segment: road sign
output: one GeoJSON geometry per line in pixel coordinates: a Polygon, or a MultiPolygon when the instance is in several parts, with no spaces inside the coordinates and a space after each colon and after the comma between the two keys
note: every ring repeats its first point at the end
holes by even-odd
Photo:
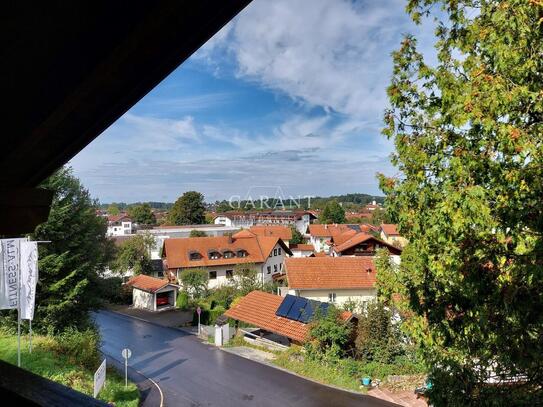
{"type": "Polygon", "coordinates": [[[201,313],[201,308],[198,306],[196,310],[197,314],[200,315],[201,313]]]}
{"type": "Polygon", "coordinates": [[[130,349],[126,348],[125,347],[122,351],[122,355],[125,361],[125,389],[127,386],[127,372],[128,360],[131,356],[131,352],[130,349]]]}
{"type": "Polygon", "coordinates": [[[99,392],[104,385],[105,384],[106,376],[106,359],[104,359],[102,363],[94,374],[94,398],[96,398],[99,392]]]}
{"type": "Polygon", "coordinates": [[[125,347],[122,351],[122,354],[123,358],[128,359],[131,357],[131,353],[130,349],[126,348],[125,347]]]}

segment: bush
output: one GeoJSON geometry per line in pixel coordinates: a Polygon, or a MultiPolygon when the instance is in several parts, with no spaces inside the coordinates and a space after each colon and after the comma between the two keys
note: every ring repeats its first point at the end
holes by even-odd
{"type": "Polygon", "coordinates": [[[122,303],[122,279],[119,277],[111,277],[109,278],[99,278],[97,281],[98,285],[98,289],[101,294],[102,298],[110,303],[114,304],[118,304],[122,303]]]}
{"type": "Polygon", "coordinates": [[[236,288],[231,285],[224,285],[215,289],[210,297],[216,304],[228,309],[236,296],[238,294],[236,288]]]}
{"type": "Polygon", "coordinates": [[[189,297],[187,292],[183,291],[180,291],[178,295],[176,301],[176,307],[182,310],[187,310],[189,307],[189,297]]]}
{"type": "Polygon", "coordinates": [[[100,362],[100,355],[98,349],[101,341],[99,333],[96,329],[88,329],[83,331],[79,331],[73,328],[68,328],[56,337],[56,341],[51,341],[49,345],[55,353],[66,356],[72,364],[84,367],[93,371],[100,362]]]}
{"type": "Polygon", "coordinates": [[[214,325],[218,317],[222,315],[227,310],[223,307],[221,306],[217,306],[211,310],[209,314],[209,325],[214,325]]]}
{"type": "Polygon", "coordinates": [[[396,357],[404,353],[401,341],[401,335],[398,324],[392,323],[392,312],[379,302],[371,302],[367,307],[366,312],[359,317],[357,336],[355,341],[357,358],[368,362],[375,361],[383,363],[392,363],[396,357]]]}

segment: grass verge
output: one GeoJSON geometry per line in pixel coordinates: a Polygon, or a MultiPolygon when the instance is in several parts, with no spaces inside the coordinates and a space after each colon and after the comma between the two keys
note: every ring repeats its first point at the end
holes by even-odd
{"type": "MultiPolygon", "coordinates": [[[[29,354],[27,337],[21,337],[21,367],[41,376],[62,384],[88,395],[93,396],[93,377],[94,373],[76,364],[67,356],[54,351],[59,346],[54,337],[32,336],[33,351],[29,354]]],[[[139,392],[135,384],[130,382],[125,390],[124,379],[115,370],[107,368],[106,382],[97,398],[106,402],[114,402],[116,407],[137,407],[139,402],[139,392]]],[[[17,364],[17,337],[0,332],[0,359],[12,364],[17,364]]]]}

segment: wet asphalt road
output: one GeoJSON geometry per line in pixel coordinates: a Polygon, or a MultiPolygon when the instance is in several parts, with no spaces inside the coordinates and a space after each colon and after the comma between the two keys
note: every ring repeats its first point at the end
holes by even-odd
{"type": "Polygon", "coordinates": [[[177,330],[158,326],[114,313],[106,311],[102,311],[94,315],[100,329],[103,341],[102,349],[104,353],[118,359],[122,359],[121,350],[125,347],[131,348],[132,354],[129,365],[158,382],[164,394],[165,406],[219,406],[223,407],[236,406],[362,406],[396,406],[372,397],[346,392],[317,384],[288,373],[220,350],[212,346],[204,344],[194,336],[177,330]]]}

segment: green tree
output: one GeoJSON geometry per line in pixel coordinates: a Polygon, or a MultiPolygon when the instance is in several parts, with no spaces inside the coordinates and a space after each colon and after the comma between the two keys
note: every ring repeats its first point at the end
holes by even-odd
{"type": "Polygon", "coordinates": [[[317,359],[323,358],[333,361],[345,356],[348,353],[346,347],[350,340],[352,327],[350,323],[343,321],[340,317],[340,312],[337,308],[330,306],[327,311],[323,313],[318,310],[310,324],[306,349],[310,357],[317,359]]]}
{"type": "Polygon", "coordinates": [[[540,269],[543,253],[543,145],[541,141],[543,133],[543,3],[539,0],[488,1],[410,0],[407,8],[416,22],[440,7],[436,32],[437,64],[429,67],[419,51],[415,37],[406,36],[394,56],[393,80],[388,90],[391,107],[386,113],[384,134],[395,141],[396,151],[391,161],[402,171],[402,178],[380,178],[381,187],[386,194],[387,208],[398,223],[400,231],[411,243],[403,250],[401,267],[397,271],[399,296],[406,311],[411,313],[410,329],[431,371],[432,387],[429,400],[435,405],[533,405],[543,399],[543,340],[543,274],[540,269]],[[512,386],[489,386],[484,383],[494,374],[499,380],[514,376],[526,378],[512,386]]]}
{"type": "Polygon", "coordinates": [[[393,363],[395,358],[402,354],[401,335],[398,324],[392,322],[393,315],[390,309],[384,306],[384,304],[378,301],[372,301],[367,306],[365,311],[358,316],[357,336],[355,341],[357,358],[367,361],[374,361],[382,363],[393,363]]]}
{"type": "Polygon", "coordinates": [[[324,224],[325,223],[339,223],[337,224],[345,223],[346,219],[345,218],[345,212],[343,208],[335,199],[331,201],[327,202],[324,208],[321,213],[319,221],[324,224]]]}
{"type": "Polygon", "coordinates": [[[207,293],[208,285],[209,278],[208,271],[204,269],[189,269],[181,272],[181,280],[182,284],[185,289],[194,299],[198,299],[203,297],[207,293]]]}
{"type": "Polygon", "coordinates": [[[120,210],[118,206],[114,202],[107,207],[107,214],[110,215],[115,216],[120,214],[120,210]]]}
{"type": "Polygon", "coordinates": [[[237,264],[234,268],[234,277],[231,281],[231,284],[237,288],[239,295],[245,295],[254,290],[260,289],[262,287],[262,283],[257,272],[255,264],[250,263],[244,264],[237,264]]]}
{"type": "Polygon", "coordinates": [[[98,288],[98,275],[103,271],[113,252],[113,245],[106,237],[107,224],[104,218],[95,215],[95,203],[91,198],[89,193],[73,175],[69,166],[59,170],[42,184],[43,188],[50,189],[55,192],[48,221],[37,227],[31,236],[31,240],[51,242],[39,245],[39,281],[37,287],[35,315],[33,326],[38,332],[56,334],[70,327],[83,330],[92,325],[89,319],[89,311],[98,307],[101,294],[98,288]]]}
{"type": "Polygon", "coordinates": [[[143,225],[156,225],[156,219],[154,214],[152,211],[151,206],[147,203],[143,203],[145,204],[140,204],[132,206],[128,209],[128,214],[132,221],[138,224],[143,225]]]}
{"type": "Polygon", "coordinates": [[[203,224],[206,222],[205,217],[205,210],[204,197],[201,193],[194,191],[187,191],[179,198],[178,198],[168,213],[168,223],[172,225],[197,224],[203,224]]]}
{"type": "Polygon", "coordinates": [[[112,270],[120,274],[123,274],[131,271],[134,275],[143,274],[151,274],[153,270],[151,259],[151,251],[155,245],[154,237],[149,234],[138,234],[122,243],[120,247],[118,248],[114,259],[111,266],[112,270]]]}
{"type": "Polygon", "coordinates": [[[291,227],[292,233],[292,239],[290,240],[290,244],[300,244],[304,243],[305,240],[303,235],[300,233],[296,227],[291,227]]]}
{"type": "Polygon", "coordinates": [[[192,230],[191,231],[189,237],[207,237],[207,236],[206,232],[194,229],[192,230]]]}

